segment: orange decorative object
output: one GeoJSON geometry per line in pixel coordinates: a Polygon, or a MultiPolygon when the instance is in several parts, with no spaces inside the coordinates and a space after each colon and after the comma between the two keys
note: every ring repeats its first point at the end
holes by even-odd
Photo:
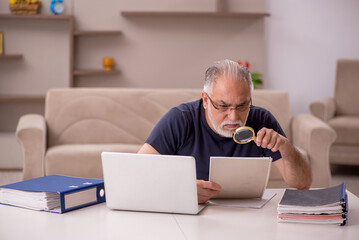
{"type": "Polygon", "coordinates": [[[107,71],[111,71],[113,68],[114,63],[114,59],[109,57],[105,57],[104,59],[103,57],[103,62],[104,70],[107,71]]]}

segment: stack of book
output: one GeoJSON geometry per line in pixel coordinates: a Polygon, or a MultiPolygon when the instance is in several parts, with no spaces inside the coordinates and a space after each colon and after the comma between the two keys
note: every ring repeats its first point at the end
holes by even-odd
{"type": "Polygon", "coordinates": [[[100,203],[105,201],[104,185],[104,181],[100,179],[93,179],[73,177],[58,175],[51,175],[43,177],[37,178],[6,185],[0,187],[0,203],[3,204],[25,208],[36,210],[53,212],[58,213],[62,213],[95,204],[100,203]]]}
{"type": "Polygon", "coordinates": [[[278,206],[278,218],[279,222],[305,223],[326,224],[338,224],[343,225],[347,222],[348,204],[345,181],[340,185],[328,188],[308,190],[298,190],[286,189],[286,190],[278,206]]]}

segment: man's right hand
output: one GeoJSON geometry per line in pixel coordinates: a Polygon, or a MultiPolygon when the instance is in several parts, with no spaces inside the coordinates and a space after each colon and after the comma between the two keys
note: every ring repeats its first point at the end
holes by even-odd
{"type": "Polygon", "coordinates": [[[197,187],[198,203],[204,203],[206,202],[213,197],[219,195],[219,194],[221,190],[221,186],[218,184],[214,182],[207,181],[201,180],[197,180],[197,187]]]}

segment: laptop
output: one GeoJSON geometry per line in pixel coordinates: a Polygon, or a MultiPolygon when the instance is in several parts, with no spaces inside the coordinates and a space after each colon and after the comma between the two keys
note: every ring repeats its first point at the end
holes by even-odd
{"type": "Polygon", "coordinates": [[[269,177],[272,158],[270,157],[210,157],[210,180],[219,184],[222,188],[221,193],[214,198],[241,199],[258,198],[262,198],[262,197],[267,185],[269,177]]]}
{"type": "Polygon", "coordinates": [[[106,152],[101,153],[107,206],[112,209],[119,210],[154,212],[189,214],[197,214],[207,206],[204,204],[198,204],[197,195],[196,170],[195,160],[192,156],[165,155],[158,155],[127,153],[106,152]]]}

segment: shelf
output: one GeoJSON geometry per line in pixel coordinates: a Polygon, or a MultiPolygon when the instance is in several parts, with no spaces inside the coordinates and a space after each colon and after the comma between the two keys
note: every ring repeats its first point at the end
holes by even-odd
{"type": "Polygon", "coordinates": [[[69,20],[73,18],[72,15],[59,15],[41,14],[0,14],[0,19],[32,19],[51,20],[69,20]]]}
{"type": "Polygon", "coordinates": [[[225,18],[259,18],[266,17],[270,16],[270,14],[265,12],[169,12],[147,11],[122,11],[121,14],[126,17],[204,17],[225,18]]]}
{"type": "Polygon", "coordinates": [[[0,95],[0,103],[3,102],[20,102],[29,101],[34,102],[43,101],[45,100],[45,96],[43,95],[0,95]]]}
{"type": "Polygon", "coordinates": [[[115,75],[120,73],[120,71],[119,70],[115,70],[107,71],[101,69],[99,70],[91,70],[89,69],[85,70],[81,69],[83,70],[74,70],[73,74],[76,76],[88,76],[105,75],[115,75]]]}
{"type": "Polygon", "coordinates": [[[75,31],[74,34],[76,36],[96,36],[111,35],[109,36],[114,35],[119,35],[123,33],[120,31],[115,30],[111,31],[113,30],[109,30],[107,31],[75,31]]]}
{"type": "Polygon", "coordinates": [[[22,59],[23,57],[23,55],[21,54],[6,54],[4,55],[0,55],[0,59],[22,59]]]}

